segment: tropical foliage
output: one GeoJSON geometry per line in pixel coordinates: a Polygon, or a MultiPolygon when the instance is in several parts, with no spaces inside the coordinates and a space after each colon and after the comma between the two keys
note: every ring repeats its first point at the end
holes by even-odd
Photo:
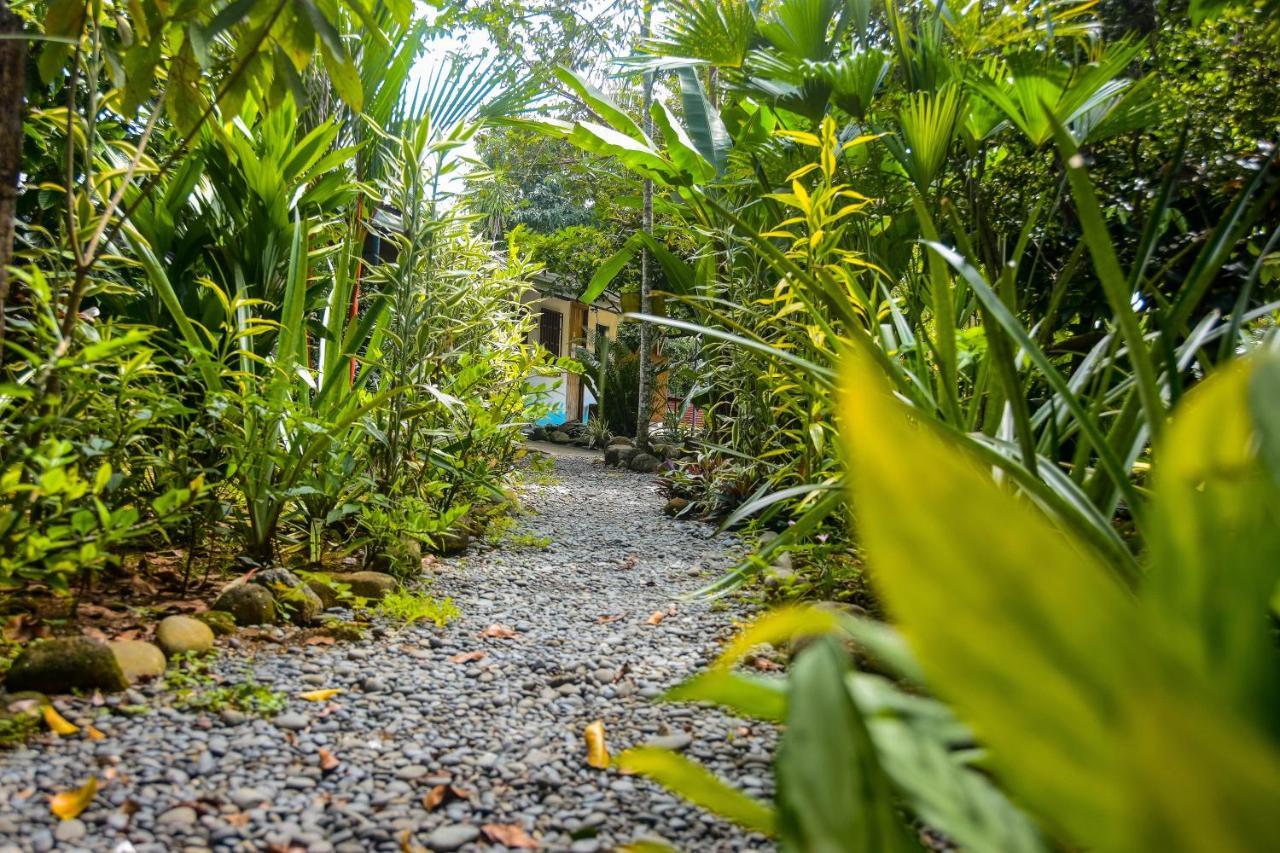
{"type": "MultiPolygon", "coordinates": [[[[667,315],[639,318],[696,341],[700,401],[709,417],[700,455],[669,474],[670,490],[726,525],[771,531],[748,560],[705,590],[724,595],[784,556],[805,575],[844,571],[855,614],[888,613],[895,627],[833,609],[780,611],[743,634],[711,670],[669,693],[669,699],[709,701],[786,726],[776,760],[777,802],[755,803],[680,757],[647,749],[622,756],[622,766],[651,775],[704,806],[797,850],[914,849],[920,829],[974,849],[1251,849],[1277,778],[1274,706],[1276,584],[1269,529],[1279,508],[1270,456],[1272,359],[1250,351],[1274,349],[1276,231],[1275,124],[1238,100],[1191,112],[1205,91],[1196,73],[1228,27],[1245,44],[1227,61],[1241,61],[1274,37],[1272,10],[1251,5],[1200,7],[1141,33],[1088,3],[922,4],[787,0],[765,5],[682,1],[624,66],[667,81],[645,121],[567,68],[559,79],[591,113],[526,123],[655,183],[669,229],[697,236],[693,250],[674,254],[641,232],[601,268],[582,298],[596,298],[634,252],[649,251],[666,274],[667,315]],[[733,671],[754,645],[820,635],[855,641],[875,675],[858,673],[832,638],[810,644],[778,680],[733,671]],[[1220,535],[1257,545],[1206,558],[1220,535]],[[1178,749],[1193,730],[1215,745],[1202,752],[1178,749]],[[1257,798],[1228,794],[1241,777],[1255,779],[1257,798]]],[[[828,582],[790,585],[801,592],[842,590],[828,582]]]]}
{"type": "Polygon", "coordinates": [[[353,3],[87,4],[52,1],[17,5],[34,40],[22,165],[28,185],[16,204],[17,242],[3,303],[0,584],[83,591],[102,568],[116,567],[128,552],[172,541],[189,549],[242,556],[248,564],[319,561],[331,552],[408,559],[407,539],[442,548],[448,536],[485,525],[486,507],[506,500],[505,478],[519,451],[528,377],[545,368],[518,303],[530,269],[490,251],[448,199],[455,149],[524,96],[508,69],[454,60],[411,93],[408,83],[429,31],[409,3],[353,3]]]}

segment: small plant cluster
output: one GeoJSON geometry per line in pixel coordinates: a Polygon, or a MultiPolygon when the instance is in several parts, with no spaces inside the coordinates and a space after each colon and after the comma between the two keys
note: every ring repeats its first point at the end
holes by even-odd
{"type": "Polygon", "coordinates": [[[187,654],[173,658],[165,675],[165,688],[173,693],[175,704],[189,709],[214,712],[228,710],[268,717],[284,710],[288,698],[282,693],[248,679],[230,684],[219,684],[212,673],[213,656],[187,654]]]}
{"type": "Polygon", "coordinates": [[[516,517],[509,515],[494,517],[485,533],[485,542],[491,547],[496,548],[501,547],[524,548],[544,550],[550,547],[552,541],[550,537],[531,533],[520,533],[515,531],[519,521],[516,517]]]}
{"type": "Polygon", "coordinates": [[[377,608],[378,613],[394,621],[407,625],[412,625],[421,621],[429,621],[440,629],[460,617],[461,613],[450,597],[439,599],[424,592],[407,590],[398,590],[388,594],[379,601],[377,608]]]}

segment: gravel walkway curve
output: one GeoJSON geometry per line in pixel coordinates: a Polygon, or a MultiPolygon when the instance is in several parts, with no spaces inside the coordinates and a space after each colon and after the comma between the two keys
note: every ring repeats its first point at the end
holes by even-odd
{"type": "Polygon", "coordinates": [[[769,796],[773,730],[708,709],[652,703],[650,699],[705,664],[745,613],[741,607],[678,601],[735,561],[738,543],[700,523],[666,519],[651,478],[605,468],[582,456],[561,456],[553,479],[529,486],[520,532],[552,538],[550,548],[473,546],[469,554],[437,564],[433,593],[452,596],[463,616],[446,629],[379,627],[367,641],[326,645],[244,643],[223,650],[216,668],[237,679],[247,676],[291,695],[287,710],[272,720],[201,714],[171,707],[158,685],[108,699],[108,705],[147,703],[151,712],[133,717],[76,699],[64,712],[75,722],[93,720],[106,739],[51,739],[0,755],[0,850],[170,851],[191,849],[309,851],[502,850],[479,833],[484,824],[520,824],[547,850],[596,851],[648,837],[690,851],[769,850],[768,842],[695,810],[646,780],[586,767],[582,731],[591,720],[603,719],[611,751],[653,740],[678,747],[756,796],[769,796]],[[48,795],[80,785],[90,774],[109,780],[78,820],[58,822],[50,813],[48,795]],[[427,810],[422,797],[440,784],[452,784],[470,795],[427,810]],[[328,705],[301,701],[296,694],[325,686],[345,690],[328,705]],[[495,622],[516,628],[515,638],[480,637],[495,622]],[[321,770],[321,748],[341,761],[334,770],[321,770]],[[486,652],[482,659],[457,664],[449,659],[474,651],[486,652]],[[658,625],[646,623],[659,610],[669,612],[658,625]]]}

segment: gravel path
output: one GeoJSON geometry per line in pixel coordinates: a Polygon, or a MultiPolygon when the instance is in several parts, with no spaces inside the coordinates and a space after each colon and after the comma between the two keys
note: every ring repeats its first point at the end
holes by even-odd
{"type": "Polygon", "coordinates": [[[221,654],[216,669],[234,679],[247,676],[291,695],[287,710],[271,720],[177,710],[157,685],[108,699],[108,708],[93,708],[88,698],[67,702],[62,711],[75,722],[93,722],[107,737],[51,739],[0,755],[0,850],[238,850],[317,851],[503,849],[478,834],[484,824],[520,824],[548,850],[596,851],[648,837],[691,851],[769,849],[766,841],[699,812],[646,780],[587,767],[582,732],[589,721],[603,719],[612,752],[653,739],[684,750],[757,796],[769,795],[772,730],[707,709],[653,703],[649,699],[706,663],[743,613],[740,607],[677,602],[734,561],[737,543],[702,524],[666,519],[651,479],[567,456],[556,459],[555,481],[530,486],[519,531],[552,538],[550,548],[473,546],[469,554],[437,564],[433,593],[452,596],[463,616],[444,630],[382,626],[366,641],[328,645],[238,643],[221,654]],[[59,822],[50,814],[48,795],[78,786],[91,774],[107,781],[79,820],[59,822]],[[446,783],[470,795],[427,810],[423,795],[446,783]],[[345,690],[329,704],[301,701],[296,693],[324,687],[345,690]],[[515,638],[480,637],[495,622],[515,628],[515,638]],[[146,715],[128,717],[112,705],[149,704],[146,715]],[[341,763],[327,773],[321,767],[322,748],[341,763]],[[483,650],[484,658],[459,664],[449,658],[483,650]],[[668,613],[657,626],[646,622],[659,609],[668,613]]]}

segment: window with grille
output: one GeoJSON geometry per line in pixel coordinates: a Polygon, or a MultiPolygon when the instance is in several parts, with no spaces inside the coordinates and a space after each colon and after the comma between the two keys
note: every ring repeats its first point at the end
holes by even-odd
{"type": "Polygon", "coordinates": [[[561,355],[561,346],[562,314],[554,310],[545,308],[541,310],[539,326],[539,342],[551,355],[557,357],[561,355]]]}

